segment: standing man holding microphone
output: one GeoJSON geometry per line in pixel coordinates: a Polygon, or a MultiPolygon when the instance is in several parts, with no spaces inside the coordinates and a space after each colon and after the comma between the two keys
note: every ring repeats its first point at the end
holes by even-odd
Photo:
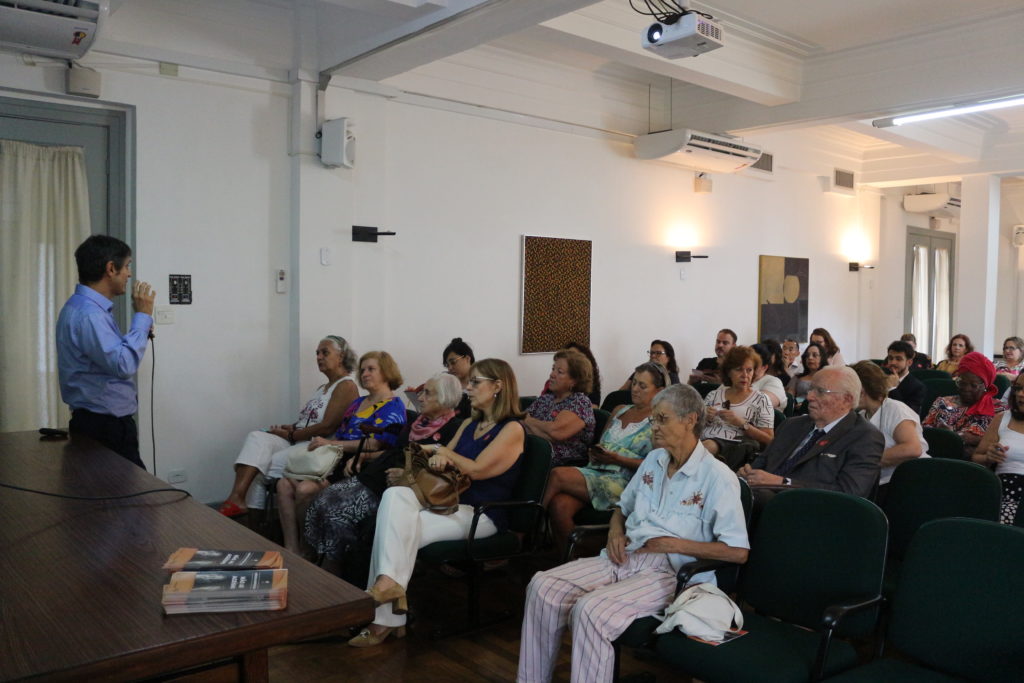
{"type": "Polygon", "coordinates": [[[147,282],[136,282],[132,289],[134,313],[129,331],[123,335],[112,313],[113,299],[126,293],[131,271],[131,248],[119,239],[105,235],[92,235],[74,251],[80,281],[74,293],[64,305],[57,320],[56,337],[59,378],[62,398],[72,409],[69,432],[91,437],[133,463],[145,469],[139,454],[138,432],[134,417],[138,407],[137,390],[134,377],[143,358],[152,327],[155,293],[147,282]]]}

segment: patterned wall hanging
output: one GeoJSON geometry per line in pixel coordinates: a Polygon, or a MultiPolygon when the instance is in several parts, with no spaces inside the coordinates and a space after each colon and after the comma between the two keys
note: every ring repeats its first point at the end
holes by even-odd
{"type": "Polygon", "coordinates": [[[788,337],[804,343],[807,339],[808,331],[807,327],[809,292],[808,287],[809,259],[761,255],[759,259],[759,302],[758,339],[773,338],[781,342],[788,337]]]}
{"type": "Polygon", "coordinates": [[[584,240],[523,236],[522,247],[521,354],[553,352],[572,340],[590,346],[590,314],[592,241],[584,240]]]}

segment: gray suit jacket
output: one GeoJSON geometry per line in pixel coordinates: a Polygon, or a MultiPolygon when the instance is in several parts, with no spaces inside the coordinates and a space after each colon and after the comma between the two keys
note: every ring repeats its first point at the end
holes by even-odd
{"type": "MultiPolygon", "coordinates": [[[[868,498],[879,478],[881,457],[884,447],[883,434],[856,412],[851,412],[800,459],[788,476],[792,479],[793,486],[841,491],[868,498]]],[[[785,420],[776,431],[773,441],[752,463],[752,467],[772,473],[795,451],[803,440],[814,428],[813,420],[807,415],[785,420]]]]}

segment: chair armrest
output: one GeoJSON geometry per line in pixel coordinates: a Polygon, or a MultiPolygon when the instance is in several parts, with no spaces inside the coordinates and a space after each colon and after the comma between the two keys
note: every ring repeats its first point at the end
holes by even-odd
{"type": "Polygon", "coordinates": [[[857,602],[836,604],[828,606],[824,611],[822,618],[822,627],[830,630],[835,629],[844,618],[849,615],[884,603],[884,599],[882,595],[877,595],[868,599],[857,602]]]}
{"type": "Polygon", "coordinates": [[[677,579],[676,594],[684,588],[696,574],[718,569],[741,566],[734,563],[722,560],[704,559],[699,559],[683,564],[677,572],[677,579]]]}
{"type": "Polygon", "coordinates": [[[467,544],[467,553],[471,558],[473,557],[472,546],[475,539],[480,517],[488,510],[497,508],[502,509],[507,509],[521,507],[535,507],[542,516],[544,509],[539,502],[531,500],[524,500],[522,501],[498,501],[483,503],[475,507],[470,529],[469,534],[466,540],[467,544]]]}

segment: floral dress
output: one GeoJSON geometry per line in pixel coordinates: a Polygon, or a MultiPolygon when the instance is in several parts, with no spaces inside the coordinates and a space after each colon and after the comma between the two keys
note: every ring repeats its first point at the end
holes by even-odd
{"type": "Polygon", "coordinates": [[[543,394],[532,403],[527,411],[529,415],[541,421],[553,422],[561,411],[567,410],[577,415],[584,423],[584,428],[573,436],[563,441],[552,441],[552,466],[581,464],[586,458],[587,449],[593,440],[596,422],[591,401],[586,395],[580,392],[573,392],[559,402],[551,393],[543,394]]]}
{"type": "MultiPolygon", "coordinates": [[[[622,493],[633,474],[633,470],[619,465],[592,462],[586,466],[578,468],[585,480],[592,506],[597,510],[608,510],[617,504],[622,493]]],[[[599,445],[610,451],[626,457],[640,461],[652,450],[650,418],[623,426],[619,418],[632,405],[625,405],[610,419],[608,428],[602,436],[599,445]]]]}
{"type": "MultiPolygon", "coordinates": [[[[925,419],[921,424],[925,427],[933,427],[945,429],[955,432],[962,437],[968,433],[979,438],[984,435],[993,417],[979,414],[967,414],[968,406],[964,406],[959,396],[939,396],[931,407],[925,419]]],[[[994,400],[996,415],[1006,410],[1006,406],[1001,400],[994,400]]],[[[969,459],[974,447],[965,445],[964,457],[969,459]]]]}

